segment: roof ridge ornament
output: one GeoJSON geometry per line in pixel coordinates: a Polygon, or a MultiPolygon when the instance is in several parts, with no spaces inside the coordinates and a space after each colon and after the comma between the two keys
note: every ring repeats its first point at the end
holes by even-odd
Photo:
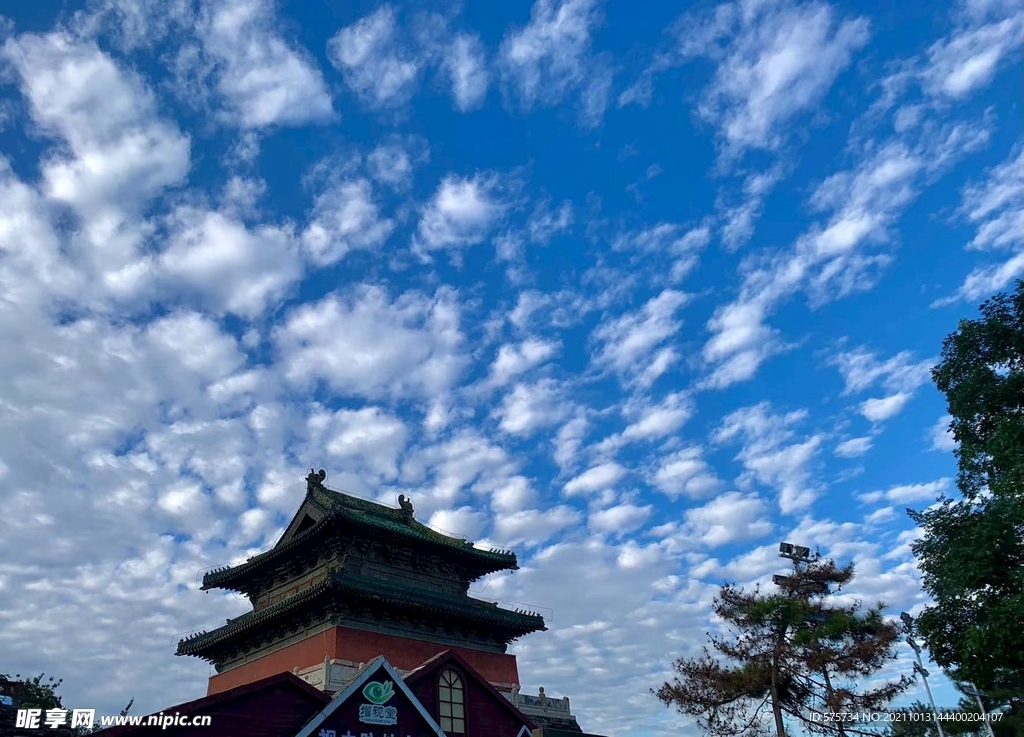
{"type": "Polygon", "coordinates": [[[413,519],[414,511],[413,505],[410,499],[403,494],[399,494],[398,499],[403,518],[407,521],[411,521],[413,519]]]}
{"type": "Polygon", "coordinates": [[[327,475],[325,469],[321,469],[317,472],[312,468],[306,478],[307,486],[307,494],[315,490],[325,490],[323,483],[325,480],[327,475]]]}

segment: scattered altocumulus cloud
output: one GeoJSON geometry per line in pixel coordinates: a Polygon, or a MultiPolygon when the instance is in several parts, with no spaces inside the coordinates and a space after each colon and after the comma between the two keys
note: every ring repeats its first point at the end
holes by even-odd
{"type": "MultiPolygon", "coordinates": [[[[781,539],[809,545],[859,566],[848,595],[914,612],[926,605],[910,546],[920,534],[904,512],[956,494],[954,446],[942,397],[925,388],[943,337],[983,299],[1022,273],[1022,148],[1011,96],[1024,14],[1013,0],[967,0],[921,24],[913,9],[789,1],[729,2],[642,28],[630,12],[593,0],[539,0],[517,8],[497,6],[484,26],[471,7],[431,10],[394,3],[331,13],[295,2],[104,0],[55,18],[14,5],[0,25],[0,376],[0,493],[6,527],[0,541],[0,646],[9,672],[58,672],[66,702],[116,712],[134,695],[139,714],[202,695],[209,667],[171,654],[180,635],[242,614],[245,601],[197,592],[200,573],[272,546],[301,501],[309,466],[327,468],[329,486],[390,505],[405,493],[421,522],[481,544],[515,549],[521,569],[474,582],[475,595],[544,612],[549,629],[513,644],[525,689],[569,696],[584,729],[601,734],[694,735],[691,723],[650,698],[679,655],[697,655],[721,583],[771,586],[781,539]]],[[[941,675],[933,683],[938,701],[956,699],[941,675]]],[[[908,651],[891,668],[910,672],[908,651]]]]}

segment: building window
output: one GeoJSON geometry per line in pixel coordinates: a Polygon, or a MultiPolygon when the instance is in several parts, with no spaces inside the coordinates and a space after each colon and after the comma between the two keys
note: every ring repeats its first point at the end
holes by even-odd
{"type": "Polygon", "coordinates": [[[462,680],[457,673],[452,670],[446,670],[441,673],[439,681],[439,707],[440,725],[442,730],[448,734],[465,734],[465,692],[462,680]]]}

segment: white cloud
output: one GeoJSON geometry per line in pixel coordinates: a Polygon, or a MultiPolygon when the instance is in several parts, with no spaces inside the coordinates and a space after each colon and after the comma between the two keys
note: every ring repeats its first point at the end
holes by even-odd
{"type": "Polygon", "coordinates": [[[529,338],[518,344],[507,344],[500,346],[496,357],[490,368],[489,382],[496,386],[504,386],[512,379],[547,361],[555,355],[561,346],[559,342],[534,338],[529,338]]]}
{"type": "Polygon", "coordinates": [[[560,505],[543,511],[535,509],[499,514],[494,521],[494,535],[498,543],[505,545],[513,545],[522,544],[534,546],[544,543],[558,532],[578,524],[580,520],[580,513],[568,506],[560,505]]]}
{"type": "Polygon", "coordinates": [[[364,285],[343,294],[336,294],[292,310],[274,334],[285,376],[298,385],[308,385],[310,381],[323,380],[341,395],[370,397],[433,396],[451,386],[461,372],[465,361],[462,355],[463,337],[459,328],[459,307],[453,292],[441,289],[432,298],[412,291],[392,301],[382,288],[364,285]]]}
{"type": "Polygon", "coordinates": [[[507,486],[518,474],[518,465],[507,452],[487,439],[469,430],[461,430],[437,444],[428,446],[406,456],[401,469],[401,481],[412,485],[417,495],[417,510],[428,508],[449,508],[466,489],[482,497],[488,497],[507,486]]]}
{"type": "Polygon", "coordinates": [[[517,435],[529,436],[539,429],[552,426],[564,420],[572,412],[572,405],[566,399],[562,386],[552,379],[542,379],[533,384],[516,384],[504,398],[499,408],[493,413],[499,420],[499,428],[505,432],[517,435]]]}
{"type": "Polygon", "coordinates": [[[952,452],[956,447],[956,443],[950,425],[952,419],[952,415],[944,415],[937,420],[935,424],[930,430],[929,435],[930,449],[947,452],[952,452]]]}
{"type": "Polygon", "coordinates": [[[537,495],[529,480],[523,476],[514,476],[503,483],[492,492],[491,504],[496,512],[506,514],[523,511],[526,507],[535,502],[537,495]]]}
{"type": "Polygon", "coordinates": [[[429,146],[421,139],[415,137],[395,138],[387,139],[375,147],[366,157],[366,165],[371,177],[376,181],[400,192],[406,191],[411,185],[414,166],[429,159],[429,146]]]}
{"type": "Polygon", "coordinates": [[[630,400],[623,406],[623,415],[630,421],[625,429],[601,442],[597,447],[602,452],[613,451],[629,443],[657,440],[673,435],[690,419],[695,409],[691,398],[682,392],[668,394],[659,404],[643,400],[630,400]]]}
{"type": "Polygon", "coordinates": [[[903,351],[884,361],[879,361],[876,354],[862,346],[851,351],[843,352],[830,359],[830,363],[838,368],[845,381],[844,395],[863,391],[880,383],[885,388],[894,392],[913,392],[930,380],[931,370],[935,363],[934,359],[914,361],[912,352],[903,351]]]}
{"type": "Polygon", "coordinates": [[[579,415],[565,423],[558,431],[553,441],[555,447],[553,456],[556,463],[563,471],[576,465],[578,461],[578,452],[589,429],[589,423],[585,416],[579,415]]]}
{"type": "Polygon", "coordinates": [[[667,289],[650,300],[640,309],[605,322],[594,330],[593,337],[603,345],[595,360],[598,364],[608,365],[619,374],[628,375],[640,373],[651,364],[644,361],[649,358],[653,350],[675,335],[683,323],[675,317],[676,312],[689,301],[689,295],[675,290],[667,289]]]}
{"type": "Polygon", "coordinates": [[[775,526],[768,518],[768,508],[762,499],[755,494],[745,495],[739,492],[730,492],[719,496],[700,507],[688,509],[685,514],[687,533],[694,535],[711,548],[742,540],[750,540],[762,537],[772,532],[775,526]]]}
{"type": "Polygon", "coordinates": [[[320,410],[313,413],[308,420],[312,447],[323,450],[333,459],[338,459],[347,469],[355,461],[362,466],[358,469],[390,480],[398,475],[397,459],[405,448],[409,432],[401,420],[378,407],[366,407],[358,410],[339,410],[333,413],[320,410]]]}
{"type": "Polygon", "coordinates": [[[507,34],[501,45],[500,64],[504,81],[512,88],[521,106],[528,111],[536,104],[551,106],[559,104],[572,92],[580,93],[581,123],[588,128],[600,122],[608,101],[609,71],[590,50],[592,35],[602,19],[595,0],[536,0],[532,8],[530,22],[525,26],[507,34]]]}
{"type": "Polygon", "coordinates": [[[926,501],[932,501],[949,490],[951,486],[951,478],[943,478],[933,482],[919,484],[895,486],[885,491],[875,491],[859,495],[859,499],[866,503],[876,503],[883,500],[893,504],[905,504],[926,501]]]}
{"type": "Polygon", "coordinates": [[[900,413],[911,397],[910,393],[900,392],[883,398],[874,398],[866,400],[860,405],[860,412],[867,419],[876,423],[885,421],[900,413]]]}
{"type": "Polygon", "coordinates": [[[719,308],[706,325],[714,334],[703,347],[702,357],[707,364],[714,367],[712,372],[705,380],[703,385],[712,388],[721,388],[752,378],[763,361],[772,356],[782,352],[787,348],[778,340],[778,331],[764,325],[767,309],[763,298],[750,295],[719,308]]]}
{"type": "Polygon", "coordinates": [[[929,381],[935,360],[914,361],[912,352],[903,351],[884,361],[879,361],[876,354],[863,347],[840,353],[830,359],[829,363],[837,367],[845,381],[844,395],[862,392],[879,384],[890,393],[883,397],[871,398],[862,402],[859,407],[860,413],[869,420],[877,423],[886,421],[901,412],[917,390],[929,381]]]}
{"type": "Polygon", "coordinates": [[[190,141],[176,126],[159,118],[155,99],[138,75],[123,69],[93,43],[57,32],[42,36],[29,34],[7,39],[0,52],[18,74],[34,121],[45,135],[59,138],[66,145],[49,152],[40,162],[43,192],[51,199],[71,205],[81,221],[81,229],[63,246],[80,265],[97,276],[102,290],[123,297],[133,297],[147,287],[150,274],[138,253],[149,228],[133,219],[163,190],[184,180],[190,166],[190,141]]]}
{"type": "Polygon", "coordinates": [[[817,189],[810,200],[813,207],[833,212],[826,224],[815,225],[797,239],[793,246],[770,257],[761,254],[748,260],[749,268],[744,269],[739,297],[718,309],[707,325],[714,334],[704,346],[703,356],[711,371],[704,384],[718,389],[752,378],[763,361],[788,349],[777,332],[764,323],[777,304],[805,288],[812,308],[874,286],[878,271],[891,261],[888,254],[863,251],[868,244],[885,242],[893,220],[916,195],[915,183],[930,165],[946,155],[940,150],[911,151],[899,141],[878,148],[853,171],[830,176],[817,189]]]}
{"type": "Polygon", "coordinates": [[[451,80],[453,98],[458,109],[464,112],[472,110],[483,104],[490,81],[484,49],[479,39],[474,36],[460,34],[451,41],[444,59],[444,66],[451,80]]]}
{"type": "Polygon", "coordinates": [[[845,458],[853,458],[861,456],[868,452],[872,447],[872,437],[857,437],[844,441],[837,445],[834,451],[836,455],[845,458]]]}
{"type": "Polygon", "coordinates": [[[1010,251],[1009,259],[1001,263],[979,266],[971,271],[954,295],[935,301],[932,307],[940,307],[960,300],[975,301],[986,298],[1003,289],[1015,279],[1024,274],[1024,183],[1024,150],[1018,145],[1005,162],[989,170],[985,183],[968,186],[964,191],[960,215],[977,227],[976,235],[967,245],[968,250],[997,251],[1010,251]]]}
{"type": "Polygon", "coordinates": [[[321,266],[330,265],[342,259],[350,251],[360,249],[372,250],[381,246],[393,232],[394,224],[391,220],[382,218],[374,201],[370,183],[364,178],[332,184],[316,197],[309,224],[302,235],[303,249],[312,262],[321,266]]]}
{"type": "Polygon", "coordinates": [[[567,482],[564,487],[565,496],[585,495],[610,489],[616,486],[627,474],[627,469],[614,462],[606,462],[590,468],[567,482]]]}
{"type": "MultiPolygon", "coordinates": [[[[760,217],[765,199],[782,177],[782,171],[778,168],[767,171],[749,175],[745,178],[742,188],[743,203],[724,208],[723,217],[726,222],[722,226],[722,241],[727,249],[734,250],[746,243],[753,236],[755,221],[760,217]]],[[[720,200],[716,207],[724,207],[724,202],[720,200]]]]}
{"type": "Polygon", "coordinates": [[[660,464],[653,476],[652,483],[660,490],[673,497],[683,494],[694,499],[705,497],[722,486],[722,482],[702,457],[702,450],[698,447],[689,447],[675,452],[660,460],[660,464]]]}
{"type": "Polygon", "coordinates": [[[164,360],[171,361],[188,370],[192,375],[211,381],[224,378],[244,364],[246,358],[238,349],[235,339],[223,334],[216,323],[200,313],[190,311],[176,313],[153,322],[147,328],[147,336],[155,350],[163,355],[164,360]]]}
{"type": "Polygon", "coordinates": [[[727,416],[713,438],[718,444],[743,439],[743,447],[737,456],[747,470],[740,480],[745,483],[757,481],[775,488],[779,493],[779,508],[785,514],[792,514],[808,507],[818,495],[819,486],[811,481],[810,466],[823,439],[821,435],[814,435],[801,442],[789,442],[796,436],[791,427],[806,418],[806,411],[800,410],[781,415],[772,414],[769,403],[764,402],[735,411],[727,416]]]}
{"type": "Polygon", "coordinates": [[[837,20],[833,8],[823,3],[766,2],[751,4],[729,4],[717,7],[708,23],[700,24],[691,19],[683,24],[680,34],[681,56],[709,56],[718,63],[715,76],[698,109],[702,117],[720,126],[727,154],[734,155],[748,148],[775,149],[785,141],[796,117],[814,110],[839,76],[850,64],[854,54],[867,43],[869,25],[867,19],[837,20]],[[720,44],[724,36],[724,50],[720,44]]]}
{"type": "Polygon", "coordinates": [[[175,126],[157,118],[155,101],[140,77],[118,67],[114,61],[93,44],[58,33],[43,36],[25,35],[5,41],[3,55],[21,75],[23,91],[30,101],[32,116],[45,132],[55,134],[67,142],[71,157],[55,156],[44,162],[45,187],[50,196],[69,203],[85,215],[90,209],[140,205],[166,187],[182,180],[188,171],[190,142],[175,126]]]}
{"type": "Polygon", "coordinates": [[[425,254],[440,249],[458,249],[483,242],[503,215],[506,207],[499,195],[499,181],[495,175],[477,175],[467,179],[450,175],[443,179],[433,197],[422,212],[413,249],[425,254]]]}
{"type": "Polygon", "coordinates": [[[298,247],[289,228],[267,225],[251,230],[240,222],[221,213],[181,207],[168,218],[170,233],[168,246],[156,261],[160,278],[183,292],[198,297],[207,308],[220,312],[229,312],[245,317],[255,317],[262,313],[270,303],[278,300],[301,278],[303,270],[298,247]]]}
{"type": "Polygon", "coordinates": [[[643,440],[664,437],[675,432],[692,416],[694,409],[692,402],[686,394],[679,392],[667,395],[662,403],[643,407],[628,407],[627,412],[635,418],[621,434],[625,440],[643,440]]]}
{"type": "Polygon", "coordinates": [[[471,540],[477,538],[485,528],[486,522],[486,516],[479,512],[475,511],[470,507],[466,506],[453,510],[440,510],[431,516],[428,523],[432,528],[471,540]]]}
{"type": "Polygon", "coordinates": [[[591,529],[597,532],[622,535],[633,531],[640,527],[650,516],[653,510],[651,506],[639,506],[628,503],[623,503],[606,509],[591,511],[588,520],[588,524],[591,529]]]}
{"type": "Polygon", "coordinates": [[[688,228],[675,223],[661,223],[632,233],[622,234],[613,241],[612,249],[630,251],[644,254],[648,259],[663,256],[669,257],[668,276],[670,283],[678,283],[692,271],[699,263],[699,253],[710,243],[711,229],[707,223],[688,228]]]}
{"type": "Polygon", "coordinates": [[[327,52],[329,60],[344,76],[346,84],[367,105],[377,108],[404,104],[411,96],[421,67],[409,50],[405,49],[397,31],[396,12],[390,5],[384,4],[371,14],[340,30],[328,41],[327,52]]]}
{"type": "Polygon", "coordinates": [[[572,203],[566,199],[555,211],[550,208],[550,203],[546,202],[539,203],[534,209],[527,226],[527,231],[531,242],[539,244],[547,244],[553,236],[568,230],[574,224],[574,215],[572,203]]]}
{"type": "Polygon", "coordinates": [[[1024,14],[1019,7],[1013,8],[1008,7],[1006,17],[981,25],[969,23],[950,38],[937,42],[929,49],[927,66],[922,72],[925,87],[932,94],[956,99],[965,97],[991,82],[1000,66],[1019,54],[1022,32],[1024,28],[1024,14]]]}
{"type": "Polygon", "coordinates": [[[197,28],[204,50],[214,60],[217,90],[227,103],[227,118],[245,128],[257,128],[273,125],[297,125],[328,120],[334,117],[333,104],[320,71],[307,51],[290,46],[280,35],[271,0],[228,0],[206,5],[197,28]]]}

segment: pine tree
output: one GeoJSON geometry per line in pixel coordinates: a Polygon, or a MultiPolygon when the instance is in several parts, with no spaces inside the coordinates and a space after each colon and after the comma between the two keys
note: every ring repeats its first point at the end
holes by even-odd
{"type": "Polygon", "coordinates": [[[834,562],[817,557],[795,562],[793,575],[780,580],[782,593],[764,594],[759,587],[750,593],[727,583],[714,602],[714,613],[727,624],[729,636],[708,635],[710,642],[700,658],[676,660],[676,679],[653,692],[664,704],[696,719],[699,726],[715,737],[738,735],[787,735],[786,722],[798,723],[807,732],[831,735],[877,734],[877,726],[825,720],[828,713],[881,711],[912,682],[906,677],[868,689],[858,689],[855,678],[873,676],[894,657],[901,629],[882,617],[883,604],[866,611],[860,602],[842,605],[828,596],[839,592],[854,576],[853,564],[840,568],[834,562]]]}

